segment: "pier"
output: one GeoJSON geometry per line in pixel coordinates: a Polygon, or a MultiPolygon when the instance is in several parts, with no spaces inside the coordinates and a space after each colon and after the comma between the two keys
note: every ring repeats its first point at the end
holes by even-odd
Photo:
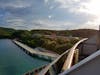
{"type": "Polygon", "coordinates": [[[25,50],[26,53],[32,55],[33,56],[37,56],[41,58],[48,59],[52,60],[58,57],[60,55],[56,54],[55,54],[47,52],[43,52],[35,50],[32,48],[16,40],[13,40],[14,43],[20,47],[25,50]]]}

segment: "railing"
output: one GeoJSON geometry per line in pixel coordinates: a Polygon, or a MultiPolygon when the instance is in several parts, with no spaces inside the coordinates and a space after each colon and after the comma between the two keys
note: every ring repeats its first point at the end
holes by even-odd
{"type": "Polygon", "coordinates": [[[41,70],[47,66],[49,64],[46,64],[42,66],[32,70],[25,73],[23,74],[26,75],[35,75],[41,70]]]}
{"type": "Polygon", "coordinates": [[[84,39],[83,39],[76,43],[70,50],[68,54],[68,56],[63,66],[62,71],[64,71],[70,68],[72,64],[75,52],[76,47],[82,42],[88,39],[86,38],[84,39]]]}
{"type": "Polygon", "coordinates": [[[37,74],[39,75],[45,75],[52,66],[63,56],[69,52],[69,50],[68,50],[62,54],[56,59],[46,67],[41,71],[37,74]]]}
{"type": "MultiPolygon", "coordinates": [[[[78,45],[84,41],[88,39],[86,38],[83,39],[78,42],[70,49],[66,51],[57,58],[55,59],[57,60],[55,60],[46,67],[41,71],[37,74],[40,75],[46,75],[47,74],[47,75],[51,75],[50,73],[48,74],[46,73],[49,73],[47,72],[51,70],[49,69],[53,69],[52,65],[53,67],[55,63],[56,63],[65,55],[66,55],[68,56],[67,57],[63,66],[61,72],[66,70],[70,68],[72,65],[75,51],[78,45]],[[67,55],[67,54],[68,54],[69,55],[67,55]]],[[[55,73],[51,74],[53,75],[57,75],[55,73]]]]}

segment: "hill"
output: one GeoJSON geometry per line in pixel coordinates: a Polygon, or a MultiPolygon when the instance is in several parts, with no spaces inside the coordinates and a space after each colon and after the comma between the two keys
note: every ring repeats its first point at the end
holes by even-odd
{"type": "Polygon", "coordinates": [[[37,34],[48,35],[52,35],[65,36],[69,36],[82,37],[88,37],[86,38],[93,36],[91,35],[95,35],[97,32],[98,34],[98,30],[90,29],[83,29],[69,30],[33,30],[29,31],[25,30],[16,30],[11,28],[6,28],[0,27],[0,38],[7,37],[13,36],[11,35],[15,33],[16,35],[16,31],[19,35],[21,33],[22,34],[23,34],[23,31],[25,31],[31,34],[37,34]],[[19,33],[17,32],[21,32],[20,33],[19,33]]]}
{"type": "Polygon", "coordinates": [[[10,28],[6,28],[0,27],[0,38],[11,38],[12,34],[16,31],[15,30],[10,28]]]}
{"type": "Polygon", "coordinates": [[[62,30],[58,31],[54,30],[31,30],[31,33],[34,33],[32,34],[36,33],[44,35],[44,34],[47,35],[52,35],[53,34],[63,36],[69,36],[82,37],[87,37],[87,38],[91,37],[91,36],[96,34],[97,32],[98,34],[98,30],[90,29],[79,29],[75,30],[62,30]]]}
{"type": "Polygon", "coordinates": [[[72,47],[76,42],[80,40],[80,38],[75,38],[78,37],[87,37],[87,38],[92,36],[96,34],[98,32],[97,30],[89,29],[85,29],[69,30],[63,30],[59,31],[53,30],[33,30],[29,31],[25,30],[16,30],[9,28],[4,28],[0,27],[0,38],[10,38],[14,39],[15,38],[20,41],[26,44],[31,47],[35,48],[37,47],[41,47],[47,50],[53,51],[59,54],[63,53],[64,51],[72,47]],[[69,36],[74,36],[73,38],[67,37],[69,36]]]}

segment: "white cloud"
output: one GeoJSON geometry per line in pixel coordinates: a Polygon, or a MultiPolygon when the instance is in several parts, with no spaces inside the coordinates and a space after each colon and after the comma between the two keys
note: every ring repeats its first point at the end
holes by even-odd
{"type": "Polygon", "coordinates": [[[17,1],[7,2],[4,4],[5,3],[0,3],[0,7],[4,8],[9,7],[17,8],[21,8],[30,7],[31,5],[31,3],[27,3],[26,1],[16,0],[17,1]]]}
{"type": "Polygon", "coordinates": [[[76,27],[74,23],[69,22],[65,22],[59,21],[60,22],[56,21],[48,20],[43,19],[41,20],[33,20],[32,22],[31,29],[34,29],[32,28],[37,29],[46,29],[57,30],[61,30],[65,29],[63,30],[68,29],[72,29],[72,27],[70,26],[72,26],[76,27]]]}
{"type": "Polygon", "coordinates": [[[6,19],[7,25],[12,28],[19,29],[26,29],[27,25],[28,25],[25,19],[17,18],[8,18],[10,19],[6,19]]]}
{"type": "Polygon", "coordinates": [[[88,23],[87,21],[87,25],[91,25],[97,28],[97,27],[100,23],[100,7],[99,9],[100,5],[100,0],[89,0],[88,2],[82,3],[80,4],[82,5],[78,11],[84,13],[91,15],[93,20],[90,20],[88,23]]]}
{"type": "Polygon", "coordinates": [[[99,16],[98,15],[100,16],[100,7],[99,9],[100,5],[100,0],[90,0],[86,3],[84,3],[80,4],[84,7],[79,10],[93,15],[99,16]]]}
{"type": "Polygon", "coordinates": [[[60,3],[59,9],[60,8],[68,8],[74,6],[72,5],[81,1],[79,0],[56,0],[54,1],[60,3]]]}
{"type": "Polygon", "coordinates": [[[44,0],[45,3],[48,3],[49,0],[44,0]]]}
{"type": "Polygon", "coordinates": [[[100,25],[100,7],[99,9],[100,5],[100,0],[87,0],[82,2],[81,0],[56,0],[54,1],[60,3],[59,8],[64,8],[66,12],[67,11],[68,13],[68,11],[75,14],[76,15],[80,15],[80,14],[85,16],[88,15],[88,18],[86,22],[85,21],[83,25],[82,23],[80,27],[85,27],[83,26],[90,28],[97,27],[98,25],[99,23],[100,25]]]}
{"type": "Polygon", "coordinates": [[[49,8],[50,10],[54,9],[54,6],[50,6],[49,8]]]}
{"type": "Polygon", "coordinates": [[[85,28],[86,27],[93,28],[97,26],[96,24],[99,24],[100,18],[99,19],[100,15],[100,1],[98,0],[42,0],[43,2],[36,0],[29,0],[31,1],[25,0],[13,0],[15,1],[11,1],[2,3],[0,1],[0,8],[5,8],[5,11],[3,12],[7,12],[2,16],[6,16],[2,18],[4,18],[8,25],[13,27],[23,29],[23,28],[28,29],[55,29],[59,30],[64,29],[83,28],[81,27],[85,28]],[[19,8],[24,8],[26,9],[21,9],[19,8]],[[87,1],[89,2],[84,2],[87,1]],[[28,13],[28,17],[27,15],[28,13]]]}
{"type": "Polygon", "coordinates": [[[14,18],[16,19],[11,19],[5,20],[9,23],[10,22],[23,22],[25,20],[18,18],[14,18]]]}
{"type": "Polygon", "coordinates": [[[51,19],[52,17],[52,15],[49,15],[48,18],[51,19]]]}

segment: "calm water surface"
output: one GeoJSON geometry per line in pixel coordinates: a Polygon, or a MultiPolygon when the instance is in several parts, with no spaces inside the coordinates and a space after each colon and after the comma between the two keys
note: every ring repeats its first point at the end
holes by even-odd
{"type": "Polygon", "coordinates": [[[41,59],[35,58],[33,58],[23,52],[19,47],[12,43],[12,41],[7,39],[4,39],[0,40],[0,75],[24,75],[22,74],[28,71],[41,66],[48,63],[47,61],[41,59]]]}

